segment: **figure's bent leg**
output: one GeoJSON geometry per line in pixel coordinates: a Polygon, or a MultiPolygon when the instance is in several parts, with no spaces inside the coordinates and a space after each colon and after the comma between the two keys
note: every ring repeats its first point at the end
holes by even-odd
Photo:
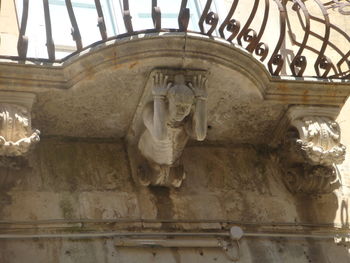
{"type": "Polygon", "coordinates": [[[137,171],[140,184],[144,186],[150,186],[148,185],[158,186],[173,187],[177,188],[181,186],[182,182],[185,178],[185,173],[183,165],[180,161],[176,162],[175,165],[169,166],[171,165],[160,165],[154,162],[147,160],[149,161],[143,161],[138,167],[137,171]]]}
{"type": "Polygon", "coordinates": [[[138,175],[140,183],[145,186],[151,185],[158,186],[170,186],[169,182],[170,166],[166,165],[160,165],[156,163],[149,161],[144,161],[138,168],[138,175]]]}
{"type": "Polygon", "coordinates": [[[141,185],[145,186],[149,186],[151,183],[151,176],[152,172],[150,167],[148,163],[149,162],[143,162],[143,163],[139,165],[137,171],[138,179],[141,185]]]}
{"type": "Polygon", "coordinates": [[[183,164],[180,162],[179,161],[177,165],[170,168],[169,185],[170,185],[177,188],[181,186],[183,180],[185,179],[186,175],[183,164]]]}

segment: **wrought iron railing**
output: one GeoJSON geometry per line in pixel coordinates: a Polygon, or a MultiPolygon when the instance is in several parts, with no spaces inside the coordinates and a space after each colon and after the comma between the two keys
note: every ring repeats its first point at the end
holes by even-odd
{"type": "MultiPolygon", "coordinates": [[[[200,33],[209,36],[216,35],[244,48],[264,63],[272,75],[279,75],[283,74],[303,77],[306,71],[308,75],[314,75],[321,78],[350,78],[350,36],[343,30],[330,21],[330,12],[339,11],[338,15],[350,15],[350,1],[334,0],[288,0],[234,0],[224,16],[219,18],[218,14],[212,11],[213,0],[207,0],[202,10],[198,23],[200,33]],[[236,15],[236,9],[243,4],[248,11],[244,14],[236,15]],[[311,2],[321,15],[313,15],[308,6],[311,2]],[[279,35],[273,43],[265,37],[271,33],[279,35]],[[274,18],[279,22],[268,26],[269,20],[273,18],[272,13],[277,14],[274,18]],[[302,37],[296,37],[295,30],[296,25],[302,29],[297,32],[302,32],[302,37]],[[315,40],[321,43],[319,48],[315,47],[315,40]],[[287,45],[288,40],[291,45],[287,45]]],[[[178,27],[171,29],[162,28],[162,14],[156,0],[151,0],[149,4],[154,27],[146,29],[142,32],[164,32],[173,31],[186,32],[191,18],[189,9],[187,5],[188,0],[182,0],[178,14],[178,27]]],[[[112,39],[140,33],[141,31],[134,31],[132,19],[128,0],[123,0],[123,8],[122,13],[126,33],[113,36],[108,36],[103,12],[101,6],[100,0],[94,0],[97,13],[98,25],[101,38],[96,44],[112,39]]],[[[27,60],[28,40],[26,34],[29,0],[23,0],[23,5],[17,49],[19,55],[10,59],[27,60]]],[[[43,0],[43,5],[45,18],[46,44],[49,62],[62,61],[68,57],[59,60],[55,58],[55,47],[52,34],[49,4],[48,0],[43,0]]],[[[65,0],[66,7],[72,28],[72,35],[76,45],[76,53],[86,48],[83,44],[78,25],[72,5],[71,0],[65,0]]]]}

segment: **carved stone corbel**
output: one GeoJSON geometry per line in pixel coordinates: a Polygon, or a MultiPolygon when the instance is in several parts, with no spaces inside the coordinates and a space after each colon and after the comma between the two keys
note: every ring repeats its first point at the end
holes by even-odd
{"type": "Polygon", "coordinates": [[[40,132],[37,130],[33,130],[31,126],[31,110],[35,95],[31,93],[19,92],[9,92],[1,91],[0,94],[0,166],[15,166],[16,160],[26,155],[33,146],[35,144],[40,140],[40,132]]]}
{"type": "Polygon", "coordinates": [[[335,119],[339,111],[339,108],[325,107],[292,106],[288,111],[278,131],[284,134],[279,154],[283,172],[284,172],[284,181],[287,187],[291,192],[298,193],[306,193],[321,194],[330,193],[340,186],[335,167],[336,164],[340,164],[344,161],[346,149],[344,145],[340,143],[340,128],[335,119]]]}
{"type": "Polygon", "coordinates": [[[139,108],[135,114],[132,135],[128,137],[129,145],[129,155],[132,163],[133,177],[141,184],[145,186],[151,185],[155,186],[180,187],[185,177],[185,171],[183,166],[181,157],[188,140],[192,138],[200,141],[205,139],[207,130],[207,111],[206,107],[207,91],[207,83],[206,72],[195,70],[182,70],[161,69],[153,71],[147,83],[139,108]],[[135,128],[138,124],[139,128],[135,128]]]}

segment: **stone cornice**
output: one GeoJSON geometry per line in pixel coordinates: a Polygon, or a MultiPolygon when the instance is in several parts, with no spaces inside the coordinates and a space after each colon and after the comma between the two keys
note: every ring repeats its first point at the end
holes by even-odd
{"type": "MultiPolygon", "coordinates": [[[[50,89],[69,89],[81,81],[88,79],[97,72],[108,69],[123,69],[132,68],[135,63],[144,63],[153,58],[172,59],[179,68],[189,68],[194,61],[199,62],[213,63],[239,72],[252,80],[265,100],[284,104],[325,105],[342,106],[350,92],[350,80],[326,80],[314,78],[272,77],[261,63],[243,49],[223,40],[192,33],[161,33],[159,34],[143,34],[110,41],[106,43],[88,48],[80,53],[72,56],[62,63],[51,64],[43,62],[30,62],[22,63],[4,59],[0,63],[0,90],[40,92],[50,89]],[[207,52],[211,50],[216,52],[207,52]]],[[[155,65],[152,67],[157,67],[165,65],[155,65]]]]}

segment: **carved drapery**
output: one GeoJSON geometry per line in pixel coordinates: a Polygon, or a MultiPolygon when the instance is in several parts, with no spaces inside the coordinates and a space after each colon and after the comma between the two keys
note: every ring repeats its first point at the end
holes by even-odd
{"type": "Polygon", "coordinates": [[[291,192],[298,193],[302,193],[323,194],[331,192],[340,186],[340,183],[337,174],[335,164],[341,164],[345,158],[346,147],[340,141],[341,135],[340,128],[334,119],[336,115],[337,109],[333,108],[296,106],[290,108],[286,116],[283,124],[285,133],[281,148],[280,157],[282,169],[284,173],[284,181],[287,187],[291,192]]]}

